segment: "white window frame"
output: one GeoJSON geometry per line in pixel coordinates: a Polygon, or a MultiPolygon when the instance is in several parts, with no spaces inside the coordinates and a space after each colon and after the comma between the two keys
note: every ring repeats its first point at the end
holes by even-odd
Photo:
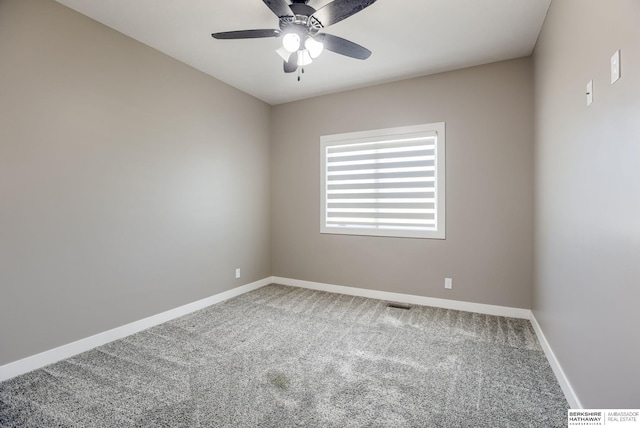
{"type": "MultiPolygon", "coordinates": [[[[320,232],[324,234],[338,234],[414,238],[439,239],[445,239],[445,229],[446,221],[445,212],[446,203],[445,186],[445,122],[347,133],[321,136],[320,152],[321,168],[321,196],[320,211],[321,223],[320,232]],[[371,225],[348,225],[348,220],[342,225],[332,225],[327,223],[329,209],[327,195],[330,191],[327,186],[329,173],[328,160],[330,150],[342,146],[353,146],[379,143],[384,144],[390,141],[416,139],[435,139],[434,168],[433,176],[425,172],[425,176],[429,176],[432,181],[435,176],[435,192],[433,201],[435,205],[422,221],[429,221],[428,216],[434,216],[435,225],[415,226],[419,228],[403,228],[399,226],[383,226],[374,224],[378,221],[373,216],[364,222],[371,222],[371,225]]],[[[373,204],[379,204],[381,200],[377,200],[373,204]]],[[[383,171],[376,170],[378,174],[383,171]]],[[[375,191],[380,192],[381,188],[375,191]]]]}

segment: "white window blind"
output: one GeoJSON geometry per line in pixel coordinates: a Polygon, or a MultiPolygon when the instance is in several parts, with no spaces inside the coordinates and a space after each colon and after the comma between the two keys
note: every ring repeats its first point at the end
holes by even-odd
{"type": "Polygon", "coordinates": [[[444,239],[444,123],[326,136],[321,138],[322,180],[322,217],[321,232],[328,233],[444,239]]]}

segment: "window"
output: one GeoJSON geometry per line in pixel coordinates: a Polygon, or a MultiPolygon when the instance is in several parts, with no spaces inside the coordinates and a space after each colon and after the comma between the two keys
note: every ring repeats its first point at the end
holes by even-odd
{"type": "Polygon", "coordinates": [[[430,124],[325,136],[321,136],[321,233],[445,239],[445,122],[430,124]]]}

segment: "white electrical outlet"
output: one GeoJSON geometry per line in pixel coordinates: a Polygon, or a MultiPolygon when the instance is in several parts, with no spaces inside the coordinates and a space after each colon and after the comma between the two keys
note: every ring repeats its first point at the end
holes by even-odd
{"type": "Polygon", "coordinates": [[[617,50],[613,55],[611,58],[611,84],[615,83],[620,77],[621,72],[620,63],[620,50],[617,50]]]}
{"type": "Polygon", "coordinates": [[[235,278],[240,278],[241,276],[241,270],[240,268],[236,268],[235,271],[235,278]]]}
{"type": "Polygon", "coordinates": [[[445,278],[445,289],[452,289],[452,278],[445,278]]]}

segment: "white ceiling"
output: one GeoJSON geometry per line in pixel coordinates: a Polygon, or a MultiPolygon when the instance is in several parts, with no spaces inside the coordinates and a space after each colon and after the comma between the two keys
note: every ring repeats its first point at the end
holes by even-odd
{"type": "MultiPolygon", "coordinates": [[[[261,0],[56,0],[77,11],[270,104],[277,104],[343,90],[420,76],[530,55],[533,50],[551,0],[379,0],[359,13],[322,30],[352,41],[372,50],[371,58],[361,61],[326,51],[310,65],[306,66],[301,81],[297,82],[297,73],[284,74],[282,60],[275,52],[282,39],[214,40],[211,32],[252,29],[278,28],[278,19],[261,0]]],[[[310,0],[308,4],[318,9],[331,0],[310,0]]]]}

